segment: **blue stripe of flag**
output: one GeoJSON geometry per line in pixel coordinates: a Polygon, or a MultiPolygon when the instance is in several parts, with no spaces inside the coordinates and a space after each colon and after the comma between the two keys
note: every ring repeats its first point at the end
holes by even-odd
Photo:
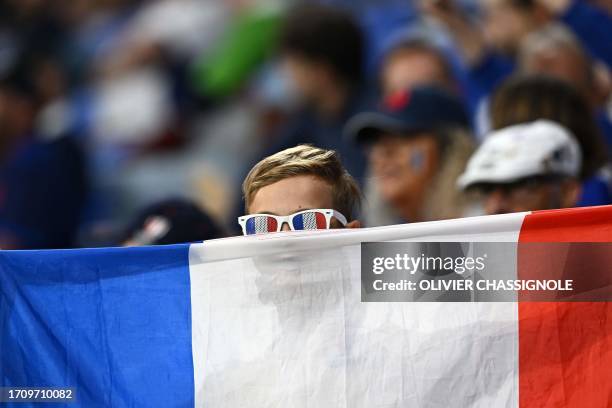
{"type": "MultiPolygon", "coordinates": [[[[193,366],[191,348],[191,310],[188,253],[189,245],[159,247],[42,251],[0,251],[0,386],[15,386],[76,387],[77,402],[69,407],[179,407],[194,406],[193,366]]],[[[21,403],[14,407],[29,406],[21,403]]]]}

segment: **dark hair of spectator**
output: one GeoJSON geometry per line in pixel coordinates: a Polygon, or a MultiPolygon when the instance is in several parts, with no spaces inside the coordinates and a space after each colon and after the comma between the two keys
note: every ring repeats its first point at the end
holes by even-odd
{"type": "Polygon", "coordinates": [[[539,119],[546,119],[554,121],[565,127],[573,133],[581,147],[583,156],[583,165],[580,177],[585,179],[591,176],[607,162],[607,155],[604,140],[599,130],[590,106],[581,94],[573,87],[565,81],[551,77],[536,75],[511,77],[503,83],[493,96],[491,106],[491,124],[493,129],[500,129],[511,125],[533,121],[539,119]]]}
{"type": "Polygon", "coordinates": [[[510,0],[510,4],[515,7],[521,9],[525,10],[529,10],[533,8],[535,4],[535,0],[510,0]]]}
{"type": "Polygon", "coordinates": [[[336,8],[319,4],[301,4],[290,11],[284,23],[280,38],[280,51],[287,54],[295,54],[316,62],[328,64],[339,78],[353,84],[360,81],[363,73],[364,55],[364,40],[362,31],[350,14],[336,8]]]}

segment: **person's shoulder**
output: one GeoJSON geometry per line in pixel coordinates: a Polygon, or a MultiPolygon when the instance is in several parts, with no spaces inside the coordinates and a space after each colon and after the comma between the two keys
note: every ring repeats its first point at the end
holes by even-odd
{"type": "Polygon", "coordinates": [[[599,169],[594,175],[587,179],[582,184],[582,192],[579,204],[581,206],[591,206],[612,204],[612,165],[609,164],[599,169]]]}
{"type": "Polygon", "coordinates": [[[33,137],[16,148],[6,164],[6,169],[18,173],[35,173],[45,175],[50,169],[71,166],[73,162],[82,160],[83,153],[78,142],[71,137],[66,136],[60,138],[49,140],[37,137],[33,137]]]}

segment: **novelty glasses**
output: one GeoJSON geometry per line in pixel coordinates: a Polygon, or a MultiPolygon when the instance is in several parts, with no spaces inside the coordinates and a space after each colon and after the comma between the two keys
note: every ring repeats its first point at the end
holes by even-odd
{"type": "Polygon", "coordinates": [[[279,232],[282,228],[283,224],[287,223],[289,227],[292,231],[301,230],[312,230],[329,229],[332,217],[334,217],[343,225],[347,224],[346,218],[340,213],[332,209],[311,209],[298,212],[285,216],[279,216],[267,214],[254,214],[242,216],[238,218],[238,222],[242,229],[244,235],[249,235],[273,232],[279,232]]]}

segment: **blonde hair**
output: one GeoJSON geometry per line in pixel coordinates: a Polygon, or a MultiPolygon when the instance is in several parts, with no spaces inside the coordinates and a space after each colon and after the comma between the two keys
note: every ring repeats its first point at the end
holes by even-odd
{"type": "Polygon", "coordinates": [[[298,145],[298,146],[286,149],[263,159],[253,167],[244,180],[242,188],[247,211],[256,193],[262,188],[287,178],[304,175],[309,175],[317,177],[330,184],[332,188],[334,209],[342,213],[350,221],[353,217],[353,212],[359,208],[361,200],[361,192],[353,177],[346,171],[341,162],[339,155],[333,150],[322,149],[311,145],[298,145]]]}
{"type": "Polygon", "coordinates": [[[475,149],[474,143],[470,134],[462,129],[456,128],[454,129],[446,129],[448,141],[448,145],[445,148],[442,158],[442,163],[437,173],[432,182],[424,200],[423,208],[425,220],[438,220],[463,217],[467,207],[471,204],[468,196],[456,186],[457,177],[464,171],[468,161],[475,149]]]}

